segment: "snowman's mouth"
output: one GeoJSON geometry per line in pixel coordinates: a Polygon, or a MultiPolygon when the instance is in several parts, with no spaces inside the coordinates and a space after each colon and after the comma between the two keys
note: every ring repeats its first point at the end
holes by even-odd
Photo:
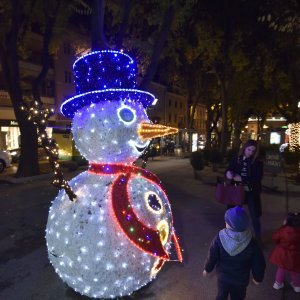
{"type": "Polygon", "coordinates": [[[136,151],[140,154],[146,149],[149,143],[149,142],[144,143],[146,144],[140,144],[136,143],[136,141],[131,140],[128,142],[131,147],[136,149],[136,151]]]}
{"type": "Polygon", "coordinates": [[[138,152],[143,152],[145,150],[147,146],[143,147],[138,147],[136,144],[135,146],[138,152]]]}

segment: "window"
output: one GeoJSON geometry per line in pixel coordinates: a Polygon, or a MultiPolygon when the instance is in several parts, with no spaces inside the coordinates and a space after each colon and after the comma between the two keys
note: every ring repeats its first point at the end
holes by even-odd
{"type": "Polygon", "coordinates": [[[177,101],[175,101],[175,108],[177,108],[177,101]]]}
{"type": "Polygon", "coordinates": [[[171,107],[172,101],[171,103],[171,99],[169,99],[169,107],[171,107]]]}
{"type": "Polygon", "coordinates": [[[177,114],[175,114],[174,117],[174,122],[177,123],[177,114]]]}
{"type": "Polygon", "coordinates": [[[169,119],[168,121],[170,124],[171,120],[171,113],[169,113],[169,118],[167,119],[169,119]]]}
{"type": "Polygon", "coordinates": [[[182,103],[180,101],[180,109],[184,108],[183,107],[182,103]]]}
{"type": "Polygon", "coordinates": [[[72,76],[70,71],[65,71],[64,74],[65,83],[72,83],[72,76]]]}

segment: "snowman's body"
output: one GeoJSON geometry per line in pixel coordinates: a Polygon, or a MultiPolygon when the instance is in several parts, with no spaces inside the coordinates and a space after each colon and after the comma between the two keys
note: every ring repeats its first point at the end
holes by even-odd
{"type": "MultiPolygon", "coordinates": [[[[90,163],[90,169],[74,178],[68,183],[77,196],[72,203],[64,191],[60,191],[50,209],[46,232],[46,237],[50,261],[61,278],[70,286],[83,295],[98,298],[111,298],[130,294],[153,279],[169,257],[168,252],[171,246],[171,239],[176,242],[172,221],[171,209],[166,195],[157,177],[149,172],[133,167],[133,162],[144,152],[150,141],[141,136],[141,125],[150,121],[141,102],[144,97],[149,102],[152,96],[145,92],[129,89],[86,91],[94,85],[100,85],[104,76],[110,84],[119,86],[121,82],[107,75],[107,69],[120,75],[120,62],[125,61],[125,69],[124,81],[128,85],[134,81],[134,73],[131,69],[132,61],[127,55],[114,51],[105,51],[89,54],[74,63],[75,76],[80,84],[79,90],[81,94],[65,102],[63,109],[65,115],[73,117],[72,130],[75,143],[80,152],[90,163]],[[89,76],[95,71],[99,79],[93,81],[89,76]],[[86,78],[82,77],[77,69],[86,71],[86,78]]],[[[146,135],[150,134],[147,126],[146,135]]]]}
{"type": "MultiPolygon", "coordinates": [[[[78,198],[75,202],[71,202],[65,192],[61,191],[55,200],[50,210],[47,228],[47,241],[50,259],[54,267],[60,276],[67,284],[83,294],[93,297],[105,298],[125,295],[131,293],[149,282],[157,273],[156,265],[160,259],[142,251],[133,244],[120,229],[115,220],[116,218],[112,209],[111,198],[111,191],[112,185],[117,176],[113,175],[100,176],[85,171],[71,180],[70,184],[78,198]]],[[[158,224],[162,217],[170,216],[170,207],[163,191],[157,186],[143,178],[134,177],[129,181],[131,202],[134,209],[147,224],[158,224]],[[144,194],[151,191],[160,196],[164,203],[159,215],[150,212],[144,199],[144,194]]],[[[172,227],[171,218],[168,225],[172,227]]],[[[167,244],[171,240],[169,235],[167,244]]]]}

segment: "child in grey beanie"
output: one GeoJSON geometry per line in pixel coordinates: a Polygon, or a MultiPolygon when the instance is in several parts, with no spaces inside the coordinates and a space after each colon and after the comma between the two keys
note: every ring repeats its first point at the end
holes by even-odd
{"type": "Polygon", "coordinates": [[[237,206],[227,210],[224,217],[226,228],[222,229],[212,241],[205,264],[203,274],[204,277],[216,267],[218,282],[218,294],[216,299],[226,299],[230,295],[231,299],[245,299],[246,295],[246,290],[249,283],[250,272],[252,270],[253,282],[258,285],[263,279],[266,265],[264,256],[257,242],[253,237],[248,227],[249,223],[248,215],[242,207],[237,206]]]}

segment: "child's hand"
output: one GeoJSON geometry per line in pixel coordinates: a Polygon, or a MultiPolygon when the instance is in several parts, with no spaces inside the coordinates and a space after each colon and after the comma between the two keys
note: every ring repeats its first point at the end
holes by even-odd
{"type": "Polygon", "coordinates": [[[254,279],[252,279],[252,280],[255,285],[258,285],[261,284],[254,279]]]}
{"type": "Polygon", "coordinates": [[[208,273],[207,272],[205,269],[203,272],[203,277],[206,277],[208,273]]]}

